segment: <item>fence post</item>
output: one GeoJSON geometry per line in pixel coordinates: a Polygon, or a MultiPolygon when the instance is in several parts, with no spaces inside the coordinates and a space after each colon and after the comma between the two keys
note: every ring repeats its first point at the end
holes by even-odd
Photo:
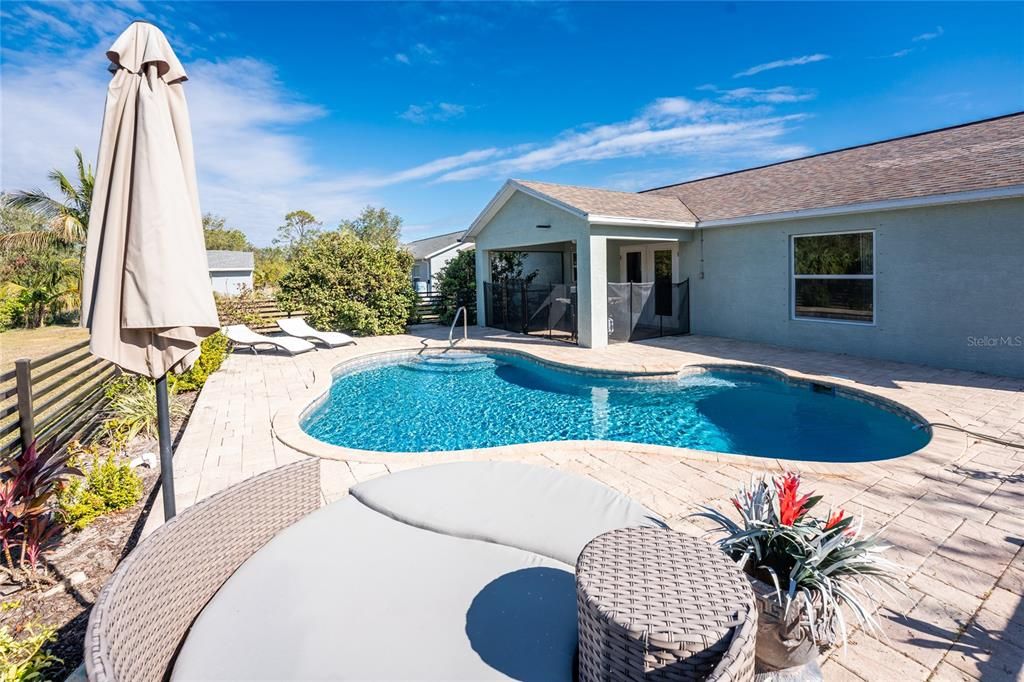
{"type": "Polygon", "coordinates": [[[28,357],[15,360],[17,400],[19,420],[20,437],[23,451],[28,449],[34,439],[34,414],[33,395],[31,375],[31,361],[28,357]]]}

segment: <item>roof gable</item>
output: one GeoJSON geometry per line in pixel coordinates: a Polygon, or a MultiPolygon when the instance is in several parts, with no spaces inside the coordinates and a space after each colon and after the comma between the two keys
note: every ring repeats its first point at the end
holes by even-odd
{"type": "Polygon", "coordinates": [[[426,259],[459,245],[466,230],[459,230],[457,231],[413,241],[404,245],[412,254],[416,260],[426,259]]]}
{"type": "Polygon", "coordinates": [[[695,226],[696,218],[682,202],[676,198],[576,186],[521,180],[508,180],[470,227],[465,236],[470,237],[477,235],[515,193],[519,192],[545,202],[594,224],[629,225],[678,228],[695,226]]]}

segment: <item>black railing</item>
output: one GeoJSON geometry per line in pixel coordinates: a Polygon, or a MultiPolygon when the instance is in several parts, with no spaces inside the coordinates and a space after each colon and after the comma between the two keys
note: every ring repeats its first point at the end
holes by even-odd
{"type": "Polygon", "coordinates": [[[553,339],[575,342],[577,337],[577,295],[575,286],[563,284],[533,285],[520,280],[511,280],[500,283],[484,282],[485,317],[487,326],[525,334],[541,334],[553,339]]]}
{"type": "Polygon", "coordinates": [[[667,336],[690,334],[689,284],[686,280],[678,283],[663,282],[649,283],[608,283],[608,335],[610,344],[667,336]]]}

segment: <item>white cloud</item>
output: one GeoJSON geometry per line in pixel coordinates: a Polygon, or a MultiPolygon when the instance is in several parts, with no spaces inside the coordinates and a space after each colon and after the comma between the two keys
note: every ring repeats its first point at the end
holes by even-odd
{"type": "Polygon", "coordinates": [[[816,54],[807,55],[786,59],[778,60],[756,65],[734,74],[734,78],[739,77],[751,76],[766,71],[775,69],[803,65],[823,61],[829,59],[830,55],[818,53],[816,54]]]}
{"type": "Polygon", "coordinates": [[[398,116],[403,119],[415,123],[425,123],[429,121],[447,121],[455,118],[459,118],[465,115],[466,107],[455,103],[442,102],[437,104],[431,103],[420,105],[410,104],[408,108],[398,116]]]}
{"type": "Polygon", "coordinates": [[[415,63],[422,63],[436,65],[444,62],[436,50],[421,42],[413,44],[410,48],[394,54],[392,58],[395,62],[405,65],[411,65],[415,63]]]}
{"type": "Polygon", "coordinates": [[[721,101],[730,103],[739,102],[750,102],[772,104],[779,104],[809,101],[816,97],[816,92],[809,90],[799,89],[789,86],[780,86],[762,89],[749,87],[721,90],[713,87],[701,86],[702,90],[712,90],[718,94],[721,101]]]}
{"type": "Polygon", "coordinates": [[[803,118],[800,114],[787,116],[751,115],[750,111],[678,97],[656,100],[635,117],[626,121],[564,132],[549,143],[523,148],[499,150],[493,159],[448,171],[436,179],[440,182],[462,181],[488,177],[506,177],[550,169],[573,163],[661,155],[722,155],[743,154],[750,158],[765,159],[781,159],[807,152],[803,147],[783,144],[780,140],[788,131],[790,124],[803,118]]]}
{"type": "Polygon", "coordinates": [[[937,26],[935,30],[917,35],[913,38],[913,42],[929,41],[940,37],[944,34],[944,30],[942,26],[937,26]]]}
{"type": "Polygon", "coordinates": [[[901,58],[906,56],[910,54],[914,51],[912,48],[905,48],[892,53],[888,56],[895,58],[901,58]]]}

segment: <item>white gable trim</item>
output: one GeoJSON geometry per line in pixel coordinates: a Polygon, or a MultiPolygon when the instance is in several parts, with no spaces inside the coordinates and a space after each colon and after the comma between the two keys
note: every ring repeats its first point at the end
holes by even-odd
{"type": "Polygon", "coordinates": [[[693,221],[680,221],[651,219],[629,216],[619,216],[590,214],[513,180],[508,180],[473,222],[463,238],[464,241],[473,241],[479,233],[494,217],[516,192],[521,192],[526,195],[549,204],[572,215],[585,220],[591,225],[605,225],[659,227],[674,229],[683,228],[694,228],[697,224],[693,221]]]}

